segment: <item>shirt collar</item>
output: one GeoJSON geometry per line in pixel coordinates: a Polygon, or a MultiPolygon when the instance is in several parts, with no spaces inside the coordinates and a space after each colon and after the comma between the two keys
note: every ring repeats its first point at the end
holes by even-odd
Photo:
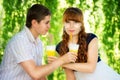
{"type": "Polygon", "coordinates": [[[25,26],[25,30],[30,41],[36,44],[38,44],[39,38],[35,39],[29,28],[25,26]]]}

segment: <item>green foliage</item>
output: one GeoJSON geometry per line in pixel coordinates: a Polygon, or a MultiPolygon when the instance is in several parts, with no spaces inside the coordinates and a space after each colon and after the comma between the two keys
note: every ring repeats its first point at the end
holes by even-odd
{"type": "Polygon", "coordinates": [[[71,5],[73,5],[75,1],[76,0],[66,0],[67,3],[71,5]]]}
{"type": "Polygon", "coordinates": [[[109,1],[111,0],[107,0],[103,2],[103,8],[104,6],[103,10],[105,17],[106,21],[104,25],[105,27],[104,26],[103,38],[104,36],[103,40],[103,44],[106,44],[103,46],[106,51],[107,51],[106,53],[109,58],[108,59],[108,64],[114,68],[115,68],[116,71],[119,71],[120,67],[120,63],[119,64],[115,64],[119,62],[120,62],[120,50],[119,51],[120,47],[119,48],[120,44],[119,46],[120,42],[119,41],[120,37],[119,39],[120,33],[120,29],[119,31],[120,25],[120,7],[119,9],[120,1],[118,0],[113,1],[115,0],[113,0],[109,1]],[[109,9],[105,7],[108,6],[109,6],[109,9]],[[112,4],[113,5],[109,5],[111,2],[112,4]],[[107,45],[108,45],[108,47],[104,46],[107,45]],[[110,3],[108,4],[106,4],[106,3],[110,3]],[[118,55],[119,57],[119,58],[117,57],[118,55]]]}
{"type": "MultiPolygon", "coordinates": [[[[100,42],[100,51],[102,59],[106,62],[115,70],[119,73],[120,73],[120,31],[120,10],[119,6],[120,4],[120,0],[3,0],[3,1],[2,5],[4,9],[4,13],[5,13],[3,18],[1,18],[3,23],[3,25],[0,25],[0,62],[3,54],[3,52],[7,43],[10,38],[22,29],[25,24],[25,20],[27,8],[31,6],[31,5],[35,3],[39,3],[44,5],[49,8],[52,13],[51,22],[51,27],[48,34],[39,38],[43,39],[42,40],[44,44],[44,46],[52,44],[57,44],[61,39],[63,25],[61,25],[62,23],[62,16],[65,9],[69,6],[75,6],[80,8],[84,13],[84,17],[87,13],[87,19],[86,19],[90,27],[90,30],[95,33],[98,37],[100,42]],[[67,4],[62,3],[63,1],[67,4]]],[[[64,71],[60,68],[56,70],[52,74],[48,76],[48,80],[65,80],[65,76],[64,71]]],[[[46,65],[47,62],[47,58],[45,54],[44,61],[46,65]]],[[[87,24],[86,22],[85,26],[87,24]]]]}

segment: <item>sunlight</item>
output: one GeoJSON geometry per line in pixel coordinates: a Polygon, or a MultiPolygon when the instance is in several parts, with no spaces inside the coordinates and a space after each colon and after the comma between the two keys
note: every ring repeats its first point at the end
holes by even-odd
{"type": "Polygon", "coordinates": [[[58,9],[64,8],[69,6],[68,5],[65,0],[59,0],[59,4],[58,9]]]}
{"type": "Polygon", "coordinates": [[[88,24],[88,20],[90,12],[91,11],[87,10],[84,12],[84,21],[85,31],[87,32],[91,32],[89,22],[88,24]]]}

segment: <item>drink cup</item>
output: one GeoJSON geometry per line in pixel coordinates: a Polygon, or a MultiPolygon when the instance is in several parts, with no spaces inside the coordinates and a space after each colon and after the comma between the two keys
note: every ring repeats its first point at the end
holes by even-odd
{"type": "Polygon", "coordinates": [[[56,56],[55,45],[50,45],[46,46],[46,52],[47,56],[56,56]]]}
{"type": "Polygon", "coordinates": [[[72,52],[74,52],[76,55],[78,53],[79,45],[78,44],[70,43],[68,47],[69,47],[69,51],[72,52]]]}

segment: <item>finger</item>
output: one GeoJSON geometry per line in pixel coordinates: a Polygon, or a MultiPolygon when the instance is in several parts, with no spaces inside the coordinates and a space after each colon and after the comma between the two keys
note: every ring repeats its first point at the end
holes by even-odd
{"type": "Polygon", "coordinates": [[[51,63],[55,60],[48,60],[48,63],[51,63]]]}
{"type": "Polygon", "coordinates": [[[52,61],[49,60],[46,62],[50,63],[52,61]]]}
{"type": "Polygon", "coordinates": [[[75,62],[77,58],[74,54],[71,58],[71,61],[74,62],[75,62]]]}
{"type": "Polygon", "coordinates": [[[58,58],[54,56],[50,56],[48,58],[52,59],[56,59],[58,58]]]}

